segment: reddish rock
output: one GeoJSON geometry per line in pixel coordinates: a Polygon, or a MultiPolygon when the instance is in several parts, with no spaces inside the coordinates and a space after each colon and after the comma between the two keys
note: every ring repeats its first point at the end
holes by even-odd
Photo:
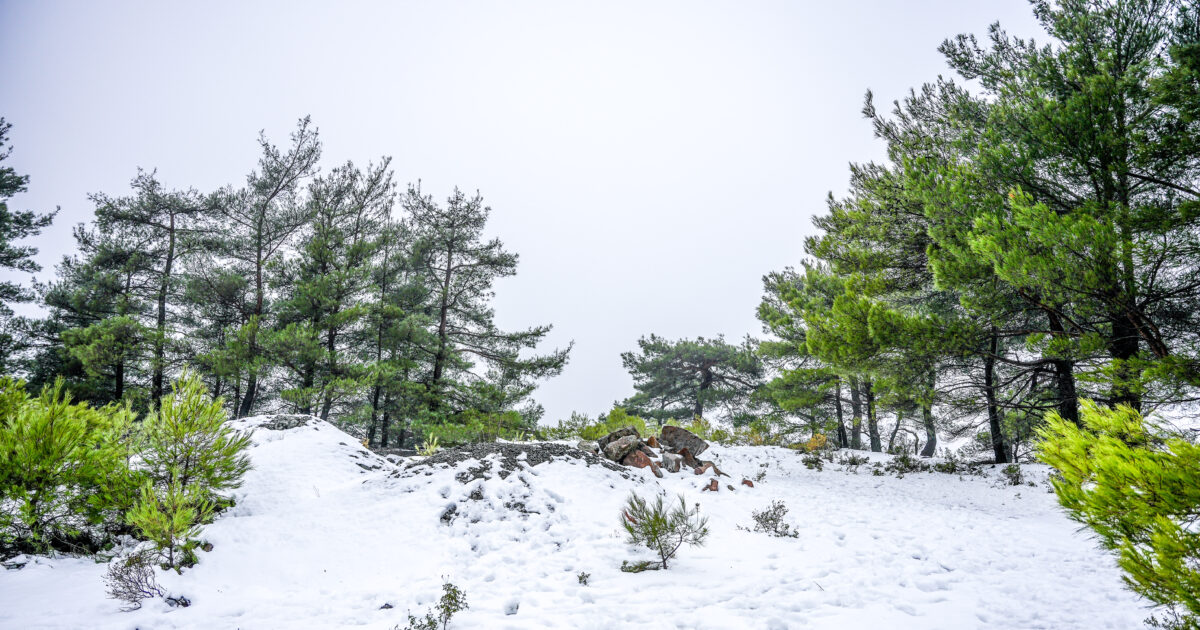
{"type": "Polygon", "coordinates": [[[677,453],[681,456],[683,465],[693,468],[699,467],[700,463],[686,447],[679,450],[677,453]]]}
{"type": "Polygon", "coordinates": [[[709,483],[702,488],[702,491],[710,491],[715,492],[719,491],[719,483],[717,479],[713,477],[709,483]]]}
{"type": "Polygon", "coordinates": [[[701,475],[715,466],[710,462],[703,462],[702,464],[694,469],[694,475],[701,475]]]}
{"type": "Polygon", "coordinates": [[[751,480],[747,479],[743,479],[741,483],[745,486],[752,488],[754,487],[754,484],[751,480]]]}
{"type": "Polygon", "coordinates": [[[669,450],[676,452],[680,452],[682,448],[686,448],[694,455],[699,455],[709,448],[708,443],[691,432],[679,427],[669,425],[662,428],[660,442],[669,450]]]}
{"type": "Polygon", "coordinates": [[[660,444],[655,436],[652,435],[648,437],[646,442],[649,447],[657,449],[661,448],[660,444]]]}
{"type": "Polygon", "coordinates": [[[635,450],[624,457],[621,463],[628,466],[640,468],[650,467],[654,475],[661,478],[663,475],[656,462],[652,461],[649,457],[639,450],[635,450]]]}
{"type": "Polygon", "coordinates": [[[719,476],[729,476],[718,468],[715,463],[707,460],[700,460],[699,465],[703,467],[707,467],[711,466],[711,469],[719,476]]]}

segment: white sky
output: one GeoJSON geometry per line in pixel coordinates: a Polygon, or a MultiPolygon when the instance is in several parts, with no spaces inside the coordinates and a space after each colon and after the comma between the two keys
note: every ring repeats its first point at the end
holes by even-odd
{"type": "Polygon", "coordinates": [[[48,280],[58,259],[73,250],[71,226],[92,216],[87,193],[125,194],[137,167],[156,169],[165,185],[209,190],[241,182],[256,162],[259,129],[283,145],[298,118],[310,113],[324,140],[325,169],[349,159],[362,164],[389,154],[400,185],[421,179],[425,191],[443,198],[453,186],[480,191],[493,210],[490,231],[520,256],[519,276],[499,282],[495,304],[501,328],[553,323],[549,347],[577,342],[565,374],[543,385],[536,394],[551,423],[576,409],[594,415],[633,391],[618,355],[651,331],[670,338],[761,333],[755,316],[763,273],[797,263],[827,193],[845,191],[849,163],[883,156],[860,112],[864,91],[873,89],[881,106],[949,70],[935,48],[944,38],[966,31],[982,36],[997,19],[1013,34],[1043,38],[1024,0],[792,2],[540,2],[0,2],[0,114],[13,123],[11,167],[31,176],[30,190],[10,203],[15,209],[62,209],[54,226],[35,241],[48,280]]]}

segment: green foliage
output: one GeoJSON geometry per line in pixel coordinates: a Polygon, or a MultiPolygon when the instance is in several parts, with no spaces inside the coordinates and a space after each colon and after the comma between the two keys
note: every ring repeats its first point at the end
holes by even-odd
{"type": "MultiPolygon", "coordinates": [[[[408,624],[403,630],[438,630],[439,626],[442,630],[446,630],[451,619],[457,613],[469,608],[464,592],[452,583],[446,581],[443,585],[443,595],[435,605],[434,610],[429,612],[421,620],[410,614],[408,618],[408,624]]],[[[398,624],[395,629],[399,630],[398,624]]]]}
{"type": "Polygon", "coordinates": [[[227,423],[228,416],[222,400],[212,398],[197,375],[186,372],[173,386],[170,394],[163,397],[158,408],[150,410],[142,424],[140,436],[141,468],[149,478],[140,490],[139,500],[127,516],[128,522],[153,543],[169,567],[176,569],[194,564],[200,526],[210,521],[214,512],[229,501],[224,493],[239,486],[250,465],[246,450],[251,443],[249,434],[233,430],[227,423]]]}
{"type": "Polygon", "coordinates": [[[136,527],[141,536],[153,543],[165,567],[174,569],[178,572],[184,567],[190,567],[196,563],[195,548],[199,546],[200,524],[209,520],[213,511],[213,505],[194,489],[188,490],[180,480],[178,474],[163,490],[148,482],[142,487],[138,501],[126,516],[129,523],[136,527]]]}
{"type": "Polygon", "coordinates": [[[669,419],[680,420],[703,416],[706,409],[722,405],[735,420],[745,414],[747,405],[762,376],[761,361],[749,339],[740,345],[730,344],[721,337],[714,339],[701,338],[672,341],[653,335],[638,340],[638,352],[622,352],[622,363],[633,378],[637,393],[622,404],[638,414],[662,421],[669,419]]]}
{"type": "Polygon", "coordinates": [[[1200,445],[1155,426],[1128,406],[1104,407],[1088,401],[1082,407],[1082,427],[1053,414],[1048,417],[1037,452],[1038,459],[1060,472],[1051,482],[1059,500],[1071,518],[1093,529],[1105,547],[1115,552],[1128,585],[1139,594],[1181,617],[1181,627],[1195,627],[1200,621],[1200,536],[1194,525],[1200,516],[1200,445]]]}
{"type": "Polygon", "coordinates": [[[590,573],[584,572],[582,571],[577,574],[577,581],[579,585],[584,586],[589,585],[590,577],[590,573]]]}
{"type": "Polygon", "coordinates": [[[10,550],[43,552],[51,549],[92,551],[105,542],[109,533],[120,528],[120,513],[130,505],[139,481],[126,465],[131,452],[126,438],[133,417],[127,407],[109,406],[95,410],[84,403],[73,403],[61,380],[35,398],[26,394],[24,382],[5,377],[0,380],[0,498],[0,555],[10,550]]]}
{"type": "Polygon", "coordinates": [[[182,492],[199,500],[212,501],[225,491],[239,487],[243,476],[250,468],[249,459],[245,452],[251,442],[250,434],[234,430],[227,424],[228,414],[225,410],[223,400],[211,397],[197,374],[186,373],[172,385],[172,393],[163,398],[159,406],[148,413],[141,427],[141,451],[144,469],[159,489],[167,489],[178,483],[182,492]]]}
{"type": "Polygon", "coordinates": [[[621,523],[630,544],[645,546],[659,557],[658,568],[667,569],[669,561],[683,544],[702,546],[708,534],[707,517],[700,516],[698,504],[689,510],[683,497],[679,495],[677,505],[666,506],[664,494],[657,494],[652,505],[635,493],[631,493],[621,514],[621,523]]]}

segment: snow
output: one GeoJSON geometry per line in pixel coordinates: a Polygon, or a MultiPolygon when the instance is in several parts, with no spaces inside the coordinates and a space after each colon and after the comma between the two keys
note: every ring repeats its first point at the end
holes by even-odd
{"type": "Polygon", "coordinates": [[[157,599],[130,613],[105,596],[104,565],[85,558],[35,558],[21,570],[0,570],[0,628],[389,628],[406,625],[408,612],[422,617],[440,596],[443,576],[462,589],[471,608],[454,617],[451,628],[605,628],[645,625],[670,628],[1003,629],[1135,629],[1149,613],[1143,602],[1124,589],[1114,561],[1059,511],[1039,466],[1024,467],[1036,487],[1002,485],[998,469],[984,477],[921,473],[901,477],[872,475],[869,464],[852,473],[828,462],[822,472],[805,468],[795,452],[775,447],[715,447],[710,451],[725,472],[718,494],[698,491],[711,477],[684,474],[655,479],[648,470],[632,470],[630,476],[578,460],[564,459],[462,484],[454,476],[480,463],[401,469],[371,453],[331,425],[313,419],[308,425],[282,431],[257,428],[251,454],[254,467],[238,493],[238,505],[205,529],[204,536],[215,547],[181,575],[160,571],[159,580],[170,593],[190,598],[189,608],[172,608],[157,599]],[[699,503],[712,531],[705,547],[682,549],[668,571],[620,573],[621,560],[650,559],[649,551],[628,547],[619,531],[618,512],[630,490],[647,496],[662,489],[699,503]],[[765,509],[775,498],[785,502],[800,538],[777,538],[737,528],[752,525],[751,511],[765,509]],[[765,463],[766,477],[752,488],[738,484],[743,477],[754,477],[765,463]],[[449,525],[440,519],[450,505],[457,506],[449,525]],[[588,586],[578,584],[579,572],[591,573],[588,586]]]}

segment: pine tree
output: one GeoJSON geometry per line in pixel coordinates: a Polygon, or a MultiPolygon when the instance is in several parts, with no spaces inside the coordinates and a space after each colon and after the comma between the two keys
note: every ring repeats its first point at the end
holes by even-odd
{"type": "MultiPolygon", "coordinates": [[[[529,393],[536,381],[560,374],[567,360],[570,347],[555,350],[545,355],[522,356],[522,351],[535,348],[551,330],[551,326],[538,326],[514,332],[503,332],[493,324],[494,315],[489,303],[494,280],[516,274],[517,255],[504,250],[499,239],[483,241],[483,232],[490,210],[479,195],[468,197],[456,188],[443,207],[416,188],[409,188],[403,204],[409,215],[408,220],[421,252],[419,276],[425,281],[432,309],[433,343],[423,348],[432,369],[426,378],[426,412],[435,423],[456,411],[474,408],[478,403],[478,389],[472,390],[472,384],[481,382],[517,384],[517,392],[529,393]],[[472,368],[480,360],[493,370],[491,379],[482,379],[472,368]]],[[[516,402],[510,395],[504,404],[510,406],[516,402]]]]}
{"type": "Polygon", "coordinates": [[[311,209],[299,196],[300,182],[314,173],[322,150],[316,130],[308,118],[303,118],[291,136],[291,146],[283,153],[261,134],[259,142],[263,152],[257,169],[248,176],[245,188],[235,191],[227,190],[222,193],[217,209],[220,218],[226,227],[224,254],[235,262],[235,269],[250,278],[253,298],[246,322],[236,336],[237,351],[228,353],[239,361],[238,372],[245,375],[245,389],[236,410],[239,416],[246,416],[253,410],[265,371],[270,368],[259,336],[273,327],[268,291],[270,266],[282,256],[284,248],[311,218],[311,209]]]}
{"type": "Polygon", "coordinates": [[[282,394],[306,414],[319,408],[320,417],[327,420],[334,405],[361,394],[370,379],[363,358],[348,346],[371,308],[365,299],[370,295],[373,261],[382,244],[384,220],[390,212],[394,189],[387,160],[362,172],[349,163],[313,181],[309,188],[310,220],[303,230],[298,256],[282,265],[276,281],[284,297],[275,305],[281,326],[264,340],[272,355],[292,376],[292,386],[282,394]]]}
{"type": "MultiPolygon", "coordinates": [[[[18,174],[11,166],[0,166],[0,269],[30,273],[40,271],[41,267],[33,258],[38,250],[33,246],[17,244],[17,241],[36,235],[51,224],[57,211],[40,215],[30,211],[14,211],[9,208],[8,201],[15,195],[26,191],[30,176],[18,174]]],[[[23,322],[14,321],[13,304],[32,302],[35,298],[35,292],[11,280],[0,281],[0,367],[4,373],[11,373],[15,366],[15,355],[25,344],[23,322]]],[[[7,136],[12,125],[0,116],[0,163],[11,155],[11,147],[7,147],[7,136]]]]}
{"type": "Polygon", "coordinates": [[[738,346],[728,343],[721,337],[714,339],[699,338],[672,341],[653,335],[638,339],[638,351],[622,353],[622,363],[633,379],[636,393],[621,405],[638,415],[660,419],[690,420],[700,418],[714,407],[723,407],[726,414],[737,423],[745,420],[750,397],[761,384],[762,366],[758,356],[749,340],[738,346]]]}

